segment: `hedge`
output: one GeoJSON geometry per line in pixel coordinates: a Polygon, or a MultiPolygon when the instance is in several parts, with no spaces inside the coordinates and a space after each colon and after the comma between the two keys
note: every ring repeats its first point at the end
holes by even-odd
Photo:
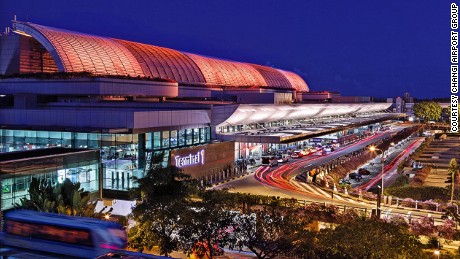
{"type": "MultiPolygon", "coordinates": [[[[385,194],[393,196],[400,198],[410,198],[416,200],[440,200],[446,202],[450,200],[450,188],[446,188],[431,186],[407,186],[403,187],[389,187],[384,190],[385,194]]],[[[457,199],[460,197],[458,188],[455,191],[454,198],[457,199]]]]}

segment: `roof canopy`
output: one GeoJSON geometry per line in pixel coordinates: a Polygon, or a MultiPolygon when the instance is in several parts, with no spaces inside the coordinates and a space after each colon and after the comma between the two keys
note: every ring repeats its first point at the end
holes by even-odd
{"type": "Polygon", "coordinates": [[[218,126],[228,126],[250,124],[269,122],[294,119],[294,120],[314,118],[330,116],[365,113],[382,111],[388,109],[391,105],[391,103],[322,103],[320,104],[305,104],[283,105],[266,105],[248,104],[234,105],[231,110],[229,107],[215,107],[214,110],[216,119],[213,123],[218,126]]]}
{"type": "Polygon", "coordinates": [[[181,84],[188,85],[199,85],[223,87],[264,87],[287,90],[304,91],[310,91],[304,80],[295,73],[258,65],[224,60],[186,53],[166,48],[145,44],[58,29],[26,22],[16,22],[14,26],[16,32],[33,37],[51,54],[59,70],[63,72],[80,72],[84,71],[102,75],[123,75],[147,77],[155,77],[174,80],[181,84]]]}

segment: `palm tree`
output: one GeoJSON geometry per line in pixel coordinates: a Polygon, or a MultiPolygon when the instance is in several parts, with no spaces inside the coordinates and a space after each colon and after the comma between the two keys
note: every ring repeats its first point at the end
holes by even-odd
{"type": "Polygon", "coordinates": [[[109,211],[105,211],[108,207],[104,207],[100,212],[95,212],[96,202],[89,202],[90,197],[84,194],[84,189],[80,187],[80,183],[72,183],[69,179],[65,179],[63,183],[59,183],[53,186],[44,179],[39,180],[39,179],[33,177],[30,184],[28,192],[29,192],[29,198],[25,197],[21,198],[19,203],[14,204],[16,208],[26,209],[44,212],[64,214],[75,216],[80,216],[100,218],[104,215],[111,212],[111,208],[109,211]]]}
{"type": "Polygon", "coordinates": [[[448,171],[452,176],[452,180],[451,195],[451,205],[453,202],[454,191],[455,177],[458,170],[458,167],[457,162],[455,158],[452,158],[450,161],[448,171]]]}

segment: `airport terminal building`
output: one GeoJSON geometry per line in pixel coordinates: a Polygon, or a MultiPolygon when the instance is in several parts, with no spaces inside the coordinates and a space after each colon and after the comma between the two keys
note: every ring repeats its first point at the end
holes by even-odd
{"type": "Polygon", "coordinates": [[[92,170],[98,174],[90,177],[100,181],[99,196],[114,197],[133,187],[132,176],[142,177],[149,168],[151,156],[156,152],[165,152],[165,164],[175,165],[206,183],[212,183],[241,173],[241,169],[235,166],[235,161],[242,159],[259,159],[263,154],[278,151],[282,152],[317,142],[345,144],[378,127],[381,122],[399,118],[400,114],[387,112],[392,103],[304,102],[310,88],[300,76],[292,72],[259,65],[207,57],[152,45],[64,30],[25,22],[13,21],[13,29],[0,37],[0,114],[0,153],[57,147],[84,149],[96,149],[100,151],[100,170],[92,170]]]}

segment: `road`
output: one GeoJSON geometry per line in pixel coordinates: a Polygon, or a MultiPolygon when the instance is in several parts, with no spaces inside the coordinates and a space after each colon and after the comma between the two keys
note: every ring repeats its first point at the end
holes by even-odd
{"type": "MultiPolygon", "coordinates": [[[[291,161],[280,166],[271,168],[266,166],[259,167],[254,173],[219,185],[213,188],[227,188],[231,191],[261,195],[277,196],[285,198],[294,198],[308,202],[324,202],[342,206],[362,208],[369,210],[376,207],[375,202],[371,202],[352,198],[347,195],[340,194],[324,188],[321,188],[314,184],[296,181],[295,176],[339,157],[347,155],[361,149],[382,139],[387,138],[404,128],[405,127],[397,127],[391,130],[369,137],[354,144],[342,147],[333,152],[323,156],[309,156],[291,161]]],[[[421,143],[421,139],[414,139],[403,148],[402,155],[396,157],[386,168],[385,182],[395,178],[397,162],[406,156],[421,143]]],[[[411,208],[401,208],[393,206],[382,206],[382,210],[400,214],[406,215],[411,208]]],[[[368,179],[367,183],[363,186],[367,188],[375,184],[381,179],[379,174],[368,179]]],[[[413,209],[410,214],[415,217],[420,216],[426,216],[427,212],[413,209]]],[[[440,213],[434,212],[429,213],[437,218],[440,218],[440,213]]]]}

